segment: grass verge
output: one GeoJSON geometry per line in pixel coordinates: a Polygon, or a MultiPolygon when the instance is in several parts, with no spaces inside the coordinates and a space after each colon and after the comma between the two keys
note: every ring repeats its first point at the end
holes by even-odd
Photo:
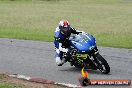
{"type": "Polygon", "coordinates": [[[107,46],[123,48],[132,48],[132,24],[132,15],[131,17],[132,11],[131,12],[132,6],[132,1],[130,0],[75,0],[66,0],[50,1],[32,0],[24,1],[26,0],[16,1],[11,1],[5,0],[7,1],[0,0],[0,37],[2,38],[6,38],[27,39],[32,40],[49,41],[53,41],[54,31],[58,23],[61,19],[68,19],[73,27],[74,27],[87,32],[95,36],[97,40],[97,44],[101,46],[107,46]]]}
{"type": "Polygon", "coordinates": [[[0,88],[68,88],[66,87],[61,86],[50,84],[43,84],[39,83],[31,82],[24,80],[22,80],[10,77],[8,75],[4,74],[1,74],[0,72],[0,88]]]}

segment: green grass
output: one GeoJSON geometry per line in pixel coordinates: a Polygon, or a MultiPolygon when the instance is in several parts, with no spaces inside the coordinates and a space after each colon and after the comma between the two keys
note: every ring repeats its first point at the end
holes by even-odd
{"type": "Polygon", "coordinates": [[[19,88],[21,87],[17,87],[12,85],[4,84],[0,84],[0,88],[19,88]]]}
{"type": "Polygon", "coordinates": [[[130,0],[60,0],[56,1],[52,0],[50,1],[32,0],[24,1],[26,0],[16,1],[0,0],[0,37],[5,38],[10,38],[25,39],[34,40],[49,41],[53,41],[54,30],[58,24],[58,22],[62,19],[68,19],[73,27],[74,27],[87,32],[90,33],[95,36],[97,40],[97,44],[101,46],[119,47],[122,48],[132,48],[132,10],[132,1],[130,0]]]}
{"type": "Polygon", "coordinates": [[[4,74],[0,74],[0,88],[21,88],[23,87],[13,84],[6,83],[5,79],[9,79],[6,77],[8,76],[4,74]],[[5,80],[5,84],[4,82],[5,80]]]}
{"type": "Polygon", "coordinates": [[[4,78],[3,75],[0,75],[0,80],[2,80],[4,78]]]}

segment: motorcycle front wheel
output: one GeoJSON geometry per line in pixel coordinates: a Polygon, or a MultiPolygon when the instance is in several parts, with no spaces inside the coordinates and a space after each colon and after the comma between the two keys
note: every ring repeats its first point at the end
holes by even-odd
{"type": "Polygon", "coordinates": [[[93,56],[95,65],[96,65],[99,70],[104,74],[108,74],[110,72],[110,68],[106,60],[98,53],[97,54],[93,56]]]}

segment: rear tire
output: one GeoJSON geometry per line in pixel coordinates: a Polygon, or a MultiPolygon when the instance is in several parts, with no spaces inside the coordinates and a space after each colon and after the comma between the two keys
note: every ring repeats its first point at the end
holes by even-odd
{"type": "Polygon", "coordinates": [[[96,60],[94,60],[95,64],[100,71],[105,74],[108,74],[110,72],[110,68],[106,60],[98,53],[92,57],[96,60]]]}

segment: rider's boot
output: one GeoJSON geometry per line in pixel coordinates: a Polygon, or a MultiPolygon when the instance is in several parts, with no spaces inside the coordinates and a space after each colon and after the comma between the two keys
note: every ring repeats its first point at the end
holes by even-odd
{"type": "Polygon", "coordinates": [[[62,66],[66,61],[64,57],[62,60],[59,58],[57,59],[56,60],[58,66],[62,66]]]}

